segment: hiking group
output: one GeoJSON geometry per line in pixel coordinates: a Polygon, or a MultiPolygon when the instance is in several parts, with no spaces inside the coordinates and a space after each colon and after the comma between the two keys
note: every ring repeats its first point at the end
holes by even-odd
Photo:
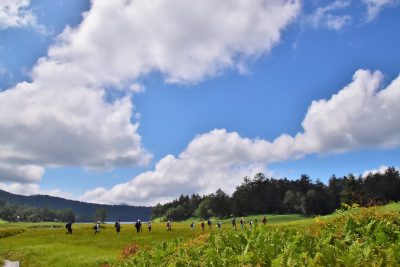
{"type": "MultiPolygon", "coordinates": [[[[254,221],[252,220],[249,221],[249,227],[252,228],[253,226],[258,224],[258,220],[257,217],[254,221]]],[[[236,218],[234,217],[233,216],[231,220],[232,228],[237,229],[236,222],[236,218]]],[[[240,225],[243,230],[245,227],[245,221],[244,217],[241,217],[240,221],[240,225]]],[[[207,221],[207,224],[210,230],[212,230],[212,221],[210,217],[207,221]]],[[[200,222],[200,226],[203,231],[205,230],[205,220],[203,220],[200,222]]],[[[221,229],[222,228],[222,224],[221,220],[218,220],[216,225],[218,229],[221,229]]],[[[264,226],[267,222],[267,218],[264,215],[261,221],[264,226]]],[[[191,230],[194,230],[195,222],[192,222],[190,225],[191,230]]]]}
{"type": "MultiPolygon", "coordinates": [[[[142,223],[139,218],[134,224],[137,233],[142,232],[142,223]]],[[[94,234],[100,234],[101,226],[98,220],[94,226],[93,225],[94,234]]],[[[72,222],[70,221],[64,226],[67,230],[66,234],[72,234],[72,222]]],[[[121,227],[121,220],[117,220],[114,225],[117,233],[120,233],[121,227]]],[[[237,229],[236,222],[236,218],[232,216],[231,222],[232,228],[237,229]]],[[[169,219],[166,224],[167,231],[172,231],[172,223],[169,219]]],[[[245,229],[245,221],[244,217],[241,217],[240,222],[241,229],[245,229]]],[[[256,218],[254,221],[252,220],[249,221],[249,227],[252,228],[254,224],[257,225],[258,221],[256,218]]],[[[207,221],[207,224],[210,230],[212,230],[212,221],[210,217],[207,221]]],[[[147,221],[147,225],[148,230],[150,233],[152,229],[152,225],[151,221],[147,221]]],[[[218,220],[216,225],[218,229],[222,229],[222,224],[221,220],[218,220]]],[[[202,230],[205,231],[205,220],[202,220],[200,224],[202,230]]],[[[267,219],[265,215],[261,221],[264,226],[267,222],[267,219]]],[[[192,222],[190,225],[191,230],[193,231],[195,226],[195,222],[192,222]]]]}

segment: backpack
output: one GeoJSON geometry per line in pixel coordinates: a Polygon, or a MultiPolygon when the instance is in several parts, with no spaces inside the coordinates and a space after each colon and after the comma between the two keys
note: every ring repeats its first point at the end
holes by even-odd
{"type": "Polygon", "coordinates": [[[68,222],[65,226],[65,228],[69,229],[67,228],[70,228],[68,226],[68,222]]]}
{"type": "Polygon", "coordinates": [[[94,225],[93,229],[96,230],[97,230],[97,225],[94,225]]]}

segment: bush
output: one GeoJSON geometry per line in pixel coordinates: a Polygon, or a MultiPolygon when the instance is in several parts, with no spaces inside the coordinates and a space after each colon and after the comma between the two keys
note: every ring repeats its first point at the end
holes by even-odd
{"type": "Polygon", "coordinates": [[[135,256],[124,262],[124,266],[262,266],[400,266],[400,214],[396,212],[382,212],[375,209],[364,209],[354,212],[342,213],[335,218],[329,220],[317,217],[313,225],[307,228],[281,227],[266,227],[260,226],[249,229],[235,231],[233,229],[205,235],[185,243],[179,238],[170,243],[164,242],[155,248],[138,252],[135,256]]]}

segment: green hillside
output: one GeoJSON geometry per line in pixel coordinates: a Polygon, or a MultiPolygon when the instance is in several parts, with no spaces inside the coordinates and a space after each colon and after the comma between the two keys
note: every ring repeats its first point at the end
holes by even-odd
{"type": "Polygon", "coordinates": [[[139,219],[146,220],[150,217],[151,211],[151,207],[120,205],[106,205],[89,203],[65,199],[62,198],[44,195],[38,195],[26,196],[14,194],[1,190],[0,191],[0,200],[27,206],[29,207],[42,208],[48,208],[52,210],[59,210],[72,209],[79,221],[93,221],[93,217],[97,209],[106,209],[107,213],[107,220],[114,221],[120,219],[123,221],[133,221],[139,219]]]}

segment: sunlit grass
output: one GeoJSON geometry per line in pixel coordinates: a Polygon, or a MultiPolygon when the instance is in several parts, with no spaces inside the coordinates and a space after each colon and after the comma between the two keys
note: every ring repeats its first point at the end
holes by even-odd
{"type": "MultiPolygon", "coordinates": [[[[137,244],[141,250],[151,248],[163,241],[170,241],[178,236],[188,240],[210,231],[206,225],[204,233],[201,229],[198,217],[181,222],[173,222],[171,232],[166,231],[166,222],[153,222],[151,233],[147,229],[147,225],[143,223],[143,232],[137,234],[133,224],[122,224],[121,232],[117,234],[113,225],[106,225],[99,235],[94,235],[93,224],[73,224],[73,235],[67,235],[63,223],[7,223],[0,220],[0,232],[18,232],[14,235],[0,239],[0,259],[17,260],[21,262],[21,266],[101,266],[107,264],[113,265],[121,261],[123,248],[133,243],[137,244]],[[193,231],[189,228],[192,221],[196,223],[193,231]]],[[[314,223],[316,219],[295,214],[289,215],[275,215],[267,214],[267,226],[272,228],[285,226],[306,227],[314,223]]],[[[384,206],[376,208],[383,211],[400,211],[400,203],[394,203],[384,206]]],[[[248,221],[257,219],[260,226],[263,214],[245,217],[246,228],[249,228],[248,221]]],[[[231,229],[231,219],[223,219],[222,224],[222,231],[231,229]]],[[[321,217],[327,220],[333,219],[339,215],[336,214],[321,217]]],[[[217,231],[216,224],[217,220],[213,219],[213,231],[217,231]]],[[[241,227],[239,221],[241,217],[236,217],[237,228],[241,227]]]]}

